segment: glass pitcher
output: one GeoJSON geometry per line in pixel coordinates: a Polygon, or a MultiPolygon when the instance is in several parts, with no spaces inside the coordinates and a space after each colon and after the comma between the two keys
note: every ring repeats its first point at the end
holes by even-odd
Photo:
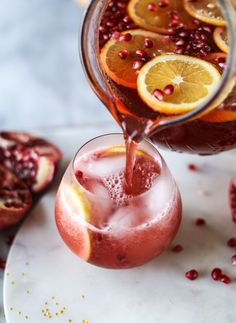
{"type": "MultiPolygon", "coordinates": [[[[235,13],[236,1],[219,0],[217,3],[227,24],[229,50],[228,54],[219,54],[220,50],[213,50],[206,56],[209,63],[216,62],[225,67],[220,82],[208,99],[195,109],[184,114],[169,117],[157,118],[157,114],[145,106],[140,98],[137,98],[135,106],[130,104],[130,99],[137,96],[135,90],[122,87],[113,87],[114,83],[107,76],[102,66],[99,58],[101,47],[101,37],[110,38],[101,33],[104,26],[100,23],[106,15],[112,19],[106,23],[111,25],[114,31],[119,33],[119,21],[115,17],[119,16],[119,7],[123,13],[122,22],[130,25],[126,28],[132,30],[138,28],[123,9],[128,2],[127,0],[120,1],[108,0],[92,0],[87,10],[81,32],[81,57],[85,72],[92,88],[108,109],[127,135],[137,141],[141,141],[145,136],[150,137],[152,141],[160,146],[176,151],[205,155],[213,154],[232,149],[236,147],[236,89],[235,82],[236,56],[235,52],[236,34],[235,13]]],[[[216,27],[210,25],[210,29],[204,33],[205,37],[212,38],[216,27]]],[[[201,0],[205,7],[214,1],[201,0]]],[[[183,4],[182,0],[176,0],[177,6],[183,4]]],[[[201,21],[199,30],[203,27],[201,21]]]]}

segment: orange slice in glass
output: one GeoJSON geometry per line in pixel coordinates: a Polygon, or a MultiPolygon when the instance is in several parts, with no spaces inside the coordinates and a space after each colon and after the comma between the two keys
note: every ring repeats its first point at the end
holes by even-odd
{"type": "Polygon", "coordinates": [[[184,0],[184,6],[186,10],[190,15],[199,20],[212,25],[219,26],[225,26],[226,24],[219,5],[217,0],[200,0],[194,1],[184,0]]]}
{"type": "Polygon", "coordinates": [[[216,44],[223,52],[228,54],[229,53],[229,49],[228,36],[227,29],[224,27],[217,27],[214,32],[213,35],[214,40],[216,44]]]}
{"type": "Polygon", "coordinates": [[[192,18],[185,10],[183,4],[183,0],[170,0],[166,1],[167,5],[163,7],[160,5],[161,1],[157,2],[150,0],[130,0],[128,6],[128,11],[129,15],[134,21],[137,25],[141,27],[150,31],[167,34],[169,33],[168,29],[171,28],[169,24],[173,21],[178,21],[176,22],[181,23],[187,28],[193,29],[192,18]],[[171,13],[175,15],[171,17],[171,13]],[[178,16],[178,19],[174,18],[178,16]],[[153,7],[152,11],[150,9],[153,7]]]}
{"type": "Polygon", "coordinates": [[[200,59],[184,55],[169,54],[171,55],[161,55],[148,62],[140,71],[137,81],[139,95],[146,104],[154,110],[166,114],[179,114],[188,112],[196,108],[206,101],[206,100],[214,91],[221,79],[221,75],[218,71],[212,64],[200,59]],[[155,94],[156,90],[163,92],[168,85],[173,87],[173,91],[171,94],[165,95],[160,100],[155,94]]]}
{"type": "Polygon", "coordinates": [[[139,29],[134,30],[130,30],[121,34],[122,35],[129,34],[132,36],[131,40],[127,41],[111,39],[106,43],[102,49],[100,54],[100,58],[101,64],[105,71],[108,76],[115,82],[120,85],[130,88],[136,89],[137,74],[138,70],[134,69],[134,63],[138,61],[139,59],[136,53],[137,50],[144,50],[149,57],[153,57],[153,55],[159,55],[164,53],[173,52],[176,46],[169,38],[169,37],[146,31],[139,29]],[[153,46],[150,48],[145,48],[144,43],[147,39],[152,42],[153,46]],[[122,51],[127,51],[127,56],[125,59],[121,59],[118,54],[122,51]]]}

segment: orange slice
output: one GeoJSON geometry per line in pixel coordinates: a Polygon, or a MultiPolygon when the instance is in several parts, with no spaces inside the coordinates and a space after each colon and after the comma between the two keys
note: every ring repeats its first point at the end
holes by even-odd
{"type": "Polygon", "coordinates": [[[137,71],[133,67],[134,62],[137,61],[137,56],[135,52],[140,49],[144,49],[148,56],[151,56],[171,52],[175,49],[175,44],[167,37],[154,33],[146,31],[139,29],[134,30],[130,30],[121,34],[122,35],[129,33],[132,37],[131,41],[123,41],[111,39],[108,41],[102,49],[100,54],[100,58],[102,66],[109,77],[118,84],[122,85],[126,87],[135,89],[137,86],[136,82],[137,78],[137,71]],[[153,48],[144,48],[144,43],[145,39],[149,39],[153,44],[153,48]],[[122,59],[119,57],[119,53],[124,50],[127,50],[128,55],[126,59],[122,59]]]}
{"type": "Polygon", "coordinates": [[[75,247],[72,240],[71,247],[76,254],[82,258],[87,261],[91,255],[91,238],[88,230],[85,224],[90,222],[92,216],[91,213],[91,208],[89,203],[85,195],[80,188],[76,186],[71,183],[70,185],[65,185],[63,189],[62,196],[65,200],[61,205],[70,205],[71,212],[73,212],[73,216],[78,218],[78,223],[80,218],[85,223],[78,224],[76,226],[77,233],[76,236],[77,241],[75,247]]]}
{"type": "Polygon", "coordinates": [[[200,20],[206,23],[217,26],[224,26],[226,25],[226,21],[225,21],[220,8],[217,0],[200,0],[194,1],[184,0],[184,5],[186,10],[189,14],[195,18],[200,20]]]}
{"type": "Polygon", "coordinates": [[[219,123],[224,122],[228,122],[236,120],[236,111],[224,109],[217,109],[210,112],[210,113],[202,117],[201,120],[211,122],[215,122],[219,123]]]}
{"type": "Polygon", "coordinates": [[[212,64],[200,59],[184,55],[169,54],[171,55],[160,55],[149,62],[141,69],[137,80],[138,92],[143,101],[150,107],[155,110],[165,114],[179,114],[188,112],[198,107],[214,92],[216,87],[220,83],[221,76],[217,69],[212,64]],[[165,95],[163,100],[159,100],[155,95],[156,90],[161,91],[166,88],[167,85],[172,85],[174,89],[173,94],[165,95]]]}
{"type": "Polygon", "coordinates": [[[217,27],[214,32],[213,35],[214,40],[216,44],[223,52],[228,54],[229,53],[229,49],[228,36],[227,29],[224,27],[217,27]]]}
{"type": "Polygon", "coordinates": [[[179,17],[178,22],[183,23],[186,28],[191,29],[193,28],[191,16],[184,10],[183,0],[168,0],[168,5],[162,9],[157,2],[150,0],[130,0],[128,6],[128,11],[129,15],[134,21],[137,25],[145,29],[155,32],[167,34],[168,32],[170,22],[177,19],[171,18],[170,12],[175,12],[179,17]],[[148,7],[153,4],[156,8],[156,10],[149,10],[148,7]]]}

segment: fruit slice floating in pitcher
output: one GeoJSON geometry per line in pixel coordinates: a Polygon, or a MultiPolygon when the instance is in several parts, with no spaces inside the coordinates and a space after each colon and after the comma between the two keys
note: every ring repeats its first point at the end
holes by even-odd
{"type": "Polygon", "coordinates": [[[200,59],[184,55],[179,55],[172,54],[168,55],[161,55],[148,62],[140,71],[137,81],[139,95],[146,104],[154,110],[158,111],[165,114],[179,114],[188,112],[198,107],[213,93],[221,78],[220,74],[214,65],[200,59]]]}
{"type": "Polygon", "coordinates": [[[195,18],[206,23],[217,26],[226,26],[226,21],[225,21],[218,3],[216,0],[183,0],[184,2],[184,6],[188,13],[195,18]]]}
{"type": "Polygon", "coordinates": [[[223,52],[228,54],[229,52],[228,36],[226,28],[222,27],[217,27],[214,32],[213,37],[216,44],[223,52]]]}
{"type": "Polygon", "coordinates": [[[128,11],[129,15],[137,25],[145,29],[156,32],[161,33],[167,34],[172,32],[171,28],[180,25],[190,29],[193,27],[192,22],[192,18],[184,9],[183,0],[162,0],[158,1],[146,0],[131,0],[128,5],[128,11]]]}
{"type": "Polygon", "coordinates": [[[171,41],[169,37],[139,29],[121,33],[118,39],[110,39],[101,50],[100,58],[105,71],[110,78],[118,84],[131,88],[136,88],[137,72],[148,60],[159,54],[173,52],[175,48],[175,44],[171,41]]]}

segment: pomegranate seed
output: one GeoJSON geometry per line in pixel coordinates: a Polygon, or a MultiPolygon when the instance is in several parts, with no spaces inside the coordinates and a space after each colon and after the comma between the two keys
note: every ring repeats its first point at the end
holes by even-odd
{"type": "MultiPolygon", "coordinates": [[[[223,57],[218,57],[214,59],[216,60],[215,61],[218,63],[225,63],[225,58],[223,57]]],[[[235,180],[233,179],[232,179],[233,181],[235,180]]],[[[233,183],[233,185],[234,185],[234,184],[233,183]]],[[[235,186],[236,188],[236,185],[235,186]]]]}
{"type": "Polygon", "coordinates": [[[217,281],[221,279],[222,275],[222,270],[219,268],[214,268],[211,273],[211,276],[213,280],[217,281]]]}
{"type": "Polygon", "coordinates": [[[223,70],[225,68],[226,64],[224,63],[219,63],[219,68],[220,66],[223,70]]]}
{"type": "Polygon", "coordinates": [[[144,50],[138,49],[140,50],[136,50],[135,54],[139,57],[141,58],[145,58],[147,56],[147,52],[144,50]]]}
{"type": "Polygon", "coordinates": [[[208,26],[203,26],[203,28],[202,26],[203,30],[207,32],[207,33],[211,33],[212,31],[210,27],[208,26]]]}
{"type": "Polygon", "coordinates": [[[82,178],[83,176],[83,172],[79,170],[76,172],[76,177],[78,178],[82,178]]]}
{"type": "Polygon", "coordinates": [[[195,222],[196,226],[205,226],[206,225],[206,221],[202,218],[198,218],[198,220],[197,218],[195,222]]]}
{"type": "Polygon", "coordinates": [[[122,2],[117,2],[117,7],[124,9],[126,8],[126,3],[122,2]]]}
{"type": "Polygon", "coordinates": [[[117,40],[120,38],[120,32],[116,31],[112,34],[112,39],[117,40]]]}
{"type": "Polygon", "coordinates": [[[113,21],[108,21],[106,24],[107,27],[115,27],[115,22],[113,21]]]}
{"type": "Polygon", "coordinates": [[[236,255],[233,255],[231,258],[232,265],[235,266],[236,266],[236,255]]]}
{"type": "Polygon", "coordinates": [[[186,45],[185,41],[182,39],[181,39],[176,42],[176,46],[182,46],[186,45]]]}
{"type": "Polygon", "coordinates": [[[188,169],[192,171],[197,171],[198,169],[196,165],[192,163],[191,162],[188,166],[188,169]]]}
{"type": "Polygon", "coordinates": [[[194,280],[198,278],[198,271],[194,269],[191,270],[185,273],[185,277],[189,279],[190,280],[194,280]]]}
{"type": "Polygon", "coordinates": [[[153,12],[157,11],[157,5],[154,3],[149,3],[147,7],[148,10],[153,12]]]}
{"type": "Polygon", "coordinates": [[[203,49],[201,49],[200,52],[203,56],[206,56],[207,54],[207,52],[203,49]]]}
{"type": "Polygon", "coordinates": [[[164,94],[168,96],[168,95],[172,95],[174,91],[174,86],[172,84],[168,84],[170,85],[165,86],[164,91],[163,89],[164,94]]]}
{"type": "Polygon", "coordinates": [[[232,248],[236,247],[236,238],[232,237],[234,238],[230,238],[227,242],[227,245],[232,248]]]}
{"type": "Polygon", "coordinates": [[[170,11],[170,16],[172,20],[179,20],[179,16],[177,12],[176,11],[172,11],[171,13],[170,11]]]}
{"type": "Polygon", "coordinates": [[[6,265],[6,262],[0,258],[0,269],[4,270],[6,265]]]}
{"type": "Polygon", "coordinates": [[[129,16],[125,16],[123,19],[123,22],[128,23],[132,22],[131,21],[130,17],[129,16]]]}
{"type": "Polygon", "coordinates": [[[177,33],[176,29],[170,28],[168,28],[168,33],[172,35],[175,35],[177,33]]]}
{"type": "Polygon", "coordinates": [[[175,253],[178,253],[182,251],[183,249],[182,245],[178,244],[176,245],[173,247],[172,247],[171,251],[175,253]]]}
{"type": "Polygon", "coordinates": [[[197,32],[193,34],[195,40],[199,40],[201,36],[198,32],[197,32]]]}
{"type": "Polygon", "coordinates": [[[152,48],[153,46],[153,41],[151,39],[147,38],[145,38],[144,43],[144,47],[147,48],[152,48]]]}
{"type": "Polygon", "coordinates": [[[126,50],[121,50],[118,54],[118,55],[120,58],[121,59],[126,59],[128,56],[128,51],[126,50]]]}
{"type": "Polygon", "coordinates": [[[163,0],[159,1],[158,5],[160,8],[164,8],[168,7],[169,4],[167,0],[163,0]]]}
{"type": "Polygon", "coordinates": [[[100,26],[99,29],[99,31],[103,32],[101,33],[106,33],[107,32],[107,28],[103,27],[105,26],[100,26]]]}
{"type": "Polygon", "coordinates": [[[195,19],[191,22],[193,22],[193,24],[197,25],[197,26],[201,24],[201,21],[200,21],[196,19],[195,19]]]}
{"type": "Polygon", "coordinates": [[[184,38],[188,36],[188,32],[184,31],[180,33],[179,32],[179,36],[184,38]]]}
{"type": "Polygon", "coordinates": [[[157,100],[162,101],[163,101],[164,97],[164,93],[159,89],[155,89],[153,93],[154,96],[157,100]]]}
{"type": "Polygon", "coordinates": [[[220,279],[220,281],[226,284],[228,284],[232,281],[231,280],[227,275],[222,275],[220,279]]]}
{"type": "Polygon", "coordinates": [[[132,39],[132,35],[129,33],[128,33],[121,35],[119,38],[120,41],[126,41],[126,42],[131,40],[132,39]]]}
{"type": "Polygon", "coordinates": [[[183,48],[178,48],[174,51],[178,54],[183,54],[183,50],[184,52],[183,48]]]}
{"type": "Polygon", "coordinates": [[[144,64],[144,62],[142,61],[134,61],[133,65],[133,69],[135,70],[139,70],[144,64]]]}
{"type": "Polygon", "coordinates": [[[179,24],[180,23],[176,20],[172,20],[168,25],[170,27],[177,27],[179,24]]]}

